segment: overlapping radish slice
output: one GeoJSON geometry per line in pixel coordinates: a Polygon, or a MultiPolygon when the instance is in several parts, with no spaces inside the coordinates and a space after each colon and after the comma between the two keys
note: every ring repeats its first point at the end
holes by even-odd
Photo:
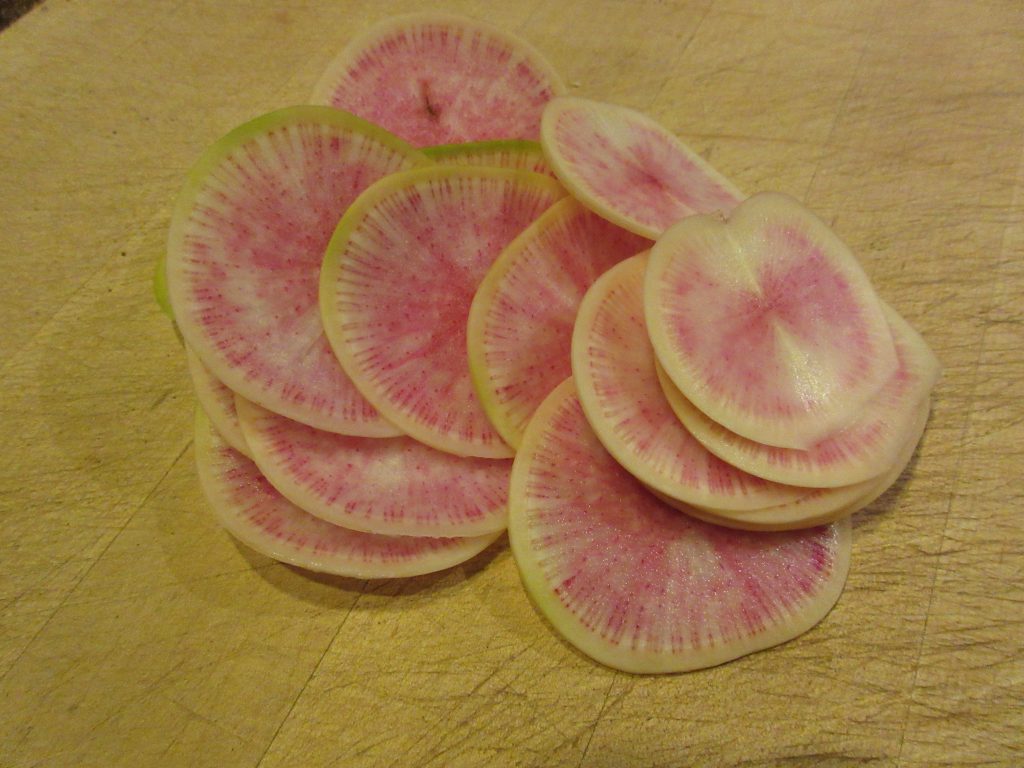
{"type": "Polygon", "coordinates": [[[439,166],[389,176],[362,195],[344,215],[328,248],[322,269],[320,302],[328,337],[343,367],[366,398],[405,433],[435,448],[459,455],[507,459],[513,454],[489,421],[473,389],[466,352],[466,324],[472,299],[484,276],[504,247],[565,192],[554,180],[534,173],[501,169],[439,166]]]}
{"type": "Polygon", "coordinates": [[[355,530],[392,535],[435,536],[473,536],[503,531],[507,523],[507,496],[511,462],[454,456],[435,450],[408,437],[380,438],[347,437],[310,428],[238,397],[237,408],[241,425],[256,465],[278,491],[302,509],[326,521],[355,530]]]}
{"type": "Polygon", "coordinates": [[[216,518],[235,538],[260,553],[277,560],[311,570],[358,578],[392,578],[419,575],[449,568],[472,558],[496,539],[499,533],[463,538],[388,536],[354,531],[324,521],[301,510],[278,493],[260,472],[254,463],[230,447],[213,428],[201,409],[197,409],[195,451],[200,482],[216,518]]]}
{"type": "Polygon", "coordinates": [[[879,475],[892,466],[904,443],[916,416],[914,404],[921,401],[936,382],[940,368],[938,361],[924,340],[897,312],[883,302],[882,307],[886,315],[896,348],[898,367],[880,392],[865,404],[852,424],[823,438],[806,450],[780,448],[749,440],[714,422],[691,404],[659,368],[659,380],[673,410],[689,431],[711,451],[726,461],[753,474],[780,482],[828,487],[857,483],[879,475]]]}
{"type": "Polygon", "coordinates": [[[570,379],[555,389],[532,419],[514,463],[510,496],[509,540],[525,587],[552,625],[574,646],[604,664],[635,673],[674,672],[714,665],[792,639],[822,620],[838,598],[848,571],[851,545],[849,520],[802,531],[769,534],[737,531],[697,521],[660,502],[606,452],[588,424],[570,379]]]}
{"type": "Polygon", "coordinates": [[[538,139],[542,108],[553,96],[565,90],[560,77],[542,55],[527,42],[481,22],[451,14],[428,12],[393,17],[376,25],[350,41],[320,79],[312,95],[312,103],[331,105],[362,116],[419,146],[497,139],[538,139]]]}
{"type": "Polygon", "coordinates": [[[730,212],[744,196],[724,177],[671,133],[646,115],[621,106],[575,97],[561,96],[551,101],[543,111],[541,141],[547,158],[557,177],[578,200],[595,212],[629,230],[654,240],[680,219],[696,213],[730,212]]]}
{"type": "Polygon", "coordinates": [[[434,162],[444,165],[466,165],[517,169],[539,173],[555,177],[543,154],[542,148],[538,142],[525,140],[492,140],[486,141],[432,146],[423,148],[423,153],[434,162]]]}
{"type": "Polygon", "coordinates": [[[398,434],[355,389],[337,362],[325,338],[319,314],[317,287],[322,254],[344,209],[373,181],[393,172],[431,163],[422,154],[383,130],[351,115],[325,107],[295,107],[272,113],[245,124],[213,145],[193,169],[173,213],[167,255],[168,287],[174,314],[185,340],[215,376],[236,392],[270,409],[319,428],[348,434],[377,436],[398,434]]]}
{"type": "Polygon", "coordinates": [[[547,394],[571,373],[569,360],[572,330],[579,304],[588,287],[608,268],[650,246],[650,242],[598,217],[570,197],[557,202],[507,247],[488,272],[475,295],[469,315],[467,332],[470,370],[480,399],[494,426],[509,445],[517,448],[530,417],[547,394]]]}
{"type": "Polygon", "coordinates": [[[711,454],[676,420],[658,383],[654,367],[654,353],[647,336],[643,312],[644,275],[649,255],[644,253],[617,264],[598,279],[582,299],[572,338],[572,370],[584,412],[601,442],[613,457],[638,479],[674,499],[715,509],[754,509],[783,503],[807,495],[811,490],[770,482],[739,470],[711,454]]]}
{"type": "Polygon", "coordinates": [[[743,202],[726,223],[712,216],[693,216],[672,227],[653,247],[646,277],[644,302],[648,331],[660,364],[681,393],[712,420],[751,440],[776,446],[806,450],[832,432],[848,426],[898,369],[895,347],[881,304],[861,267],[845,245],[818,218],[790,197],[764,192],[743,202]]]}
{"type": "Polygon", "coordinates": [[[248,458],[252,459],[252,454],[242,431],[235,405],[235,393],[214,376],[191,349],[186,346],[186,354],[188,367],[198,402],[216,430],[230,446],[248,458]]]}

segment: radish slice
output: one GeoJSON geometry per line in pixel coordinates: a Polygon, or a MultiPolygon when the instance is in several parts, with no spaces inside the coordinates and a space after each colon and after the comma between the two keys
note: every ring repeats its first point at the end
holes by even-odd
{"type": "Polygon", "coordinates": [[[674,416],[659,385],[654,366],[654,352],[648,339],[643,314],[644,275],[649,256],[645,252],[613,267],[596,281],[582,300],[572,338],[572,370],[584,412],[602,444],[617,461],[639,480],[676,500],[717,509],[755,509],[795,500],[810,493],[810,489],[777,484],[758,478],[721,461],[700,444],[674,416]]]}
{"type": "Polygon", "coordinates": [[[484,550],[499,534],[462,538],[435,538],[379,535],[358,532],[328,523],[304,512],[280,495],[260,473],[255,464],[230,447],[212,427],[201,410],[197,408],[196,431],[196,459],[201,485],[217,519],[235,538],[260,553],[277,560],[307,569],[357,578],[395,578],[429,573],[458,565],[484,550]]]}
{"type": "Polygon", "coordinates": [[[324,335],[318,308],[317,285],[324,250],[341,214],[363,189],[382,176],[431,162],[406,143],[356,117],[326,107],[296,107],[268,114],[236,129],[211,147],[192,171],[174,211],[170,230],[167,263],[168,286],[175,317],[186,341],[215,376],[233,390],[271,410],[316,427],[345,434],[379,436],[398,434],[355,389],[336,361],[324,335]]]}
{"type": "Polygon", "coordinates": [[[278,491],[302,509],[326,521],[355,530],[392,535],[435,536],[472,536],[503,531],[507,524],[507,496],[511,462],[458,457],[434,450],[406,436],[384,439],[344,436],[317,430],[271,412],[239,397],[236,404],[241,425],[257,466],[278,491]]]}
{"type": "Polygon", "coordinates": [[[190,348],[186,347],[186,354],[188,367],[198,402],[216,430],[230,446],[248,458],[252,459],[252,455],[240,425],[235,405],[235,394],[211,373],[190,348]]]}
{"type": "Polygon", "coordinates": [[[829,487],[862,482],[885,472],[896,460],[917,415],[914,404],[925,398],[937,380],[940,369],[937,359],[921,336],[894,310],[883,302],[882,307],[887,317],[897,353],[898,368],[880,392],[863,406],[853,424],[822,439],[806,450],[780,448],[752,441],[730,431],[710,419],[690,403],[659,367],[659,380],[674,412],[692,434],[713,453],[724,460],[753,474],[783,483],[829,487]]]}
{"type": "Polygon", "coordinates": [[[501,250],[565,192],[554,180],[537,174],[502,169],[438,166],[393,175],[375,185],[356,201],[342,219],[326,253],[321,276],[321,308],[328,337],[342,365],[362,393],[386,418],[412,437],[435,448],[459,455],[506,459],[513,453],[490,423],[473,389],[466,352],[466,324],[473,295],[501,250]]]}
{"type": "Polygon", "coordinates": [[[436,163],[446,165],[464,165],[507,168],[534,172],[555,177],[547,162],[539,143],[525,140],[493,140],[489,141],[442,145],[427,147],[422,150],[425,155],[436,163]]]}
{"type": "Polygon", "coordinates": [[[588,211],[571,197],[557,202],[507,247],[488,272],[475,295],[469,315],[467,332],[470,369],[476,390],[491,422],[509,445],[517,448],[530,417],[549,392],[571,373],[570,356],[572,329],[583,294],[600,274],[623,259],[649,247],[651,242],[628,232],[588,211]]]}
{"type": "Polygon", "coordinates": [[[677,224],[653,246],[646,281],[644,303],[648,331],[660,364],[681,393],[712,420],[753,441],[805,451],[827,435],[850,424],[898,369],[894,343],[882,307],[869,281],[849,249],[809,211],[787,195],[761,193],[741,204],[726,224],[711,216],[694,216],[677,224]]]}
{"type": "Polygon", "coordinates": [[[605,451],[587,423],[570,379],[565,381],[543,403],[530,424],[514,464],[510,496],[509,541],[525,587],[541,611],[570,643],[601,663],[630,672],[646,673],[682,671],[711,666],[787,641],[812,627],[826,615],[841,594],[849,567],[851,536],[848,518],[827,527],[771,534],[742,532],[703,523],[667,506],[650,494],[605,451]]]}
{"type": "Polygon", "coordinates": [[[560,78],[543,56],[530,44],[489,25],[453,14],[427,12],[393,17],[374,26],[350,41],[324,74],[312,93],[312,102],[334,106],[364,117],[418,146],[497,139],[538,139],[541,112],[549,99],[565,90],[560,78]]]}
{"type": "Polygon", "coordinates": [[[575,97],[562,96],[552,100],[544,110],[541,132],[541,144],[556,175],[576,199],[605,218],[644,237],[655,239],[676,222],[695,213],[729,212],[744,198],[740,191],[675,136],[646,115],[624,107],[575,97]]]}

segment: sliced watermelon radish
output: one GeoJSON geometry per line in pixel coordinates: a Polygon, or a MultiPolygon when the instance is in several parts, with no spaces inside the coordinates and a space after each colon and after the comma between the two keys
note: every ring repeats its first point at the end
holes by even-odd
{"type": "Polygon", "coordinates": [[[569,358],[573,325],[579,305],[588,287],[609,267],[649,247],[650,242],[594,215],[572,198],[564,198],[549,209],[507,247],[488,272],[474,298],[469,315],[467,332],[470,369],[476,390],[491,422],[509,445],[517,448],[530,417],[549,392],[571,373],[569,358]]]}
{"type": "Polygon", "coordinates": [[[393,17],[377,24],[350,41],[320,79],[312,94],[312,103],[329,105],[355,113],[420,146],[498,139],[538,139],[542,108],[553,96],[565,90],[560,77],[538,51],[524,41],[487,24],[452,14],[428,12],[393,17]]]}
{"type": "Polygon", "coordinates": [[[507,524],[507,496],[511,462],[459,457],[440,452],[407,437],[381,439],[343,436],[314,429],[264,409],[240,397],[236,400],[241,427],[258,468],[279,492],[303,510],[323,520],[355,530],[392,535],[466,537],[503,531],[507,524]]]}
{"type": "Polygon", "coordinates": [[[880,392],[863,406],[853,424],[827,436],[806,450],[782,448],[752,441],[734,433],[710,419],[690,403],[659,367],[659,381],[674,412],[692,434],[720,458],[753,474],[779,482],[829,487],[861,482],[885,472],[892,465],[900,451],[916,415],[914,404],[921,401],[935,384],[940,370],[939,363],[925,341],[897,312],[883,302],[882,307],[886,315],[896,348],[898,368],[880,392]]]}
{"type": "Polygon", "coordinates": [[[847,247],[816,216],[787,195],[763,193],[746,200],[725,223],[712,216],[693,216],[672,227],[653,247],[646,277],[644,304],[648,331],[660,364],[682,394],[711,419],[748,439],[776,446],[806,450],[827,435],[850,424],[864,405],[882,389],[898,367],[894,344],[881,304],[863,270],[847,247]]]}
{"type": "Polygon", "coordinates": [[[517,169],[539,173],[554,177],[554,173],[549,167],[538,142],[525,140],[494,140],[488,141],[441,145],[423,148],[423,153],[436,163],[446,165],[468,165],[517,169]]]}
{"type": "Polygon", "coordinates": [[[327,335],[342,365],[362,393],[390,421],[411,436],[439,450],[466,456],[506,458],[513,454],[487,418],[472,386],[466,350],[466,325],[470,304],[481,280],[504,247],[565,192],[553,179],[529,172],[486,168],[436,166],[393,175],[369,188],[347,211],[330,243],[322,269],[320,303],[327,335]]]}
{"type": "Polygon", "coordinates": [[[772,534],[742,532],[703,523],[668,507],[650,494],[605,451],[587,423],[570,379],[554,390],[532,419],[514,464],[510,496],[509,540],[525,587],[545,616],[570,643],[601,663],[630,672],[647,673],[684,671],[710,666],[787,641],[812,627],[826,615],[840,595],[849,567],[851,537],[848,519],[827,527],[772,534]]]}
{"type": "Polygon", "coordinates": [[[730,212],[744,196],[725,178],[675,136],[646,115],[621,106],[575,97],[562,96],[551,101],[543,112],[541,142],[547,158],[557,177],[576,199],[605,218],[644,237],[655,239],[676,222],[694,213],[730,212]]]}
{"type": "Polygon", "coordinates": [[[761,508],[792,501],[810,493],[810,489],[772,483],[739,470],[708,452],[674,416],[656,377],[653,349],[648,339],[643,314],[644,275],[649,255],[643,252],[611,268],[595,282],[582,300],[572,338],[572,369],[582,407],[596,435],[609,453],[640,481],[677,500],[718,510],[761,508]]]}
{"type": "Polygon", "coordinates": [[[195,450],[200,482],[216,518],[235,538],[260,553],[277,560],[307,569],[357,578],[395,578],[434,572],[460,564],[482,551],[498,537],[499,533],[467,538],[436,538],[380,535],[353,531],[321,520],[304,512],[280,495],[261,474],[254,463],[230,447],[211,426],[201,409],[197,409],[195,450]]]}
{"type": "Polygon", "coordinates": [[[349,434],[378,436],[399,434],[358,393],[335,360],[323,332],[317,301],[318,277],[324,250],[341,214],[363,189],[386,174],[431,163],[421,153],[379,128],[340,111],[324,107],[296,107],[273,112],[240,127],[213,145],[191,172],[173,213],[167,255],[168,287],[175,318],[187,342],[215,376],[236,392],[270,409],[319,428],[349,434]]]}
{"type": "Polygon", "coordinates": [[[240,425],[235,405],[235,393],[214,376],[191,349],[186,346],[186,354],[189,371],[198,402],[215,429],[232,448],[251,459],[252,455],[240,425]]]}

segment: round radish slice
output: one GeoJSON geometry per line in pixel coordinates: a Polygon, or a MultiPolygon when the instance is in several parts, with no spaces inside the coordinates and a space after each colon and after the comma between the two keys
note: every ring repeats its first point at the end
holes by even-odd
{"type": "Polygon", "coordinates": [[[630,672],[647,673],[683,671],[715,665],[792,639],[822,620],[839,597],[848,571],[851,541],[849,519],[827,527],[771,534],[736,531],[704,523],[672,509],[650,494],[605,451],[587,423],[570,379],[551,393],[532,419],[514,463],[510,495],[509,541],[525,587],[550,622],[568,641],[599,662],[630,672]]]}
{"type": "Polygon", "coordinates": [[[827,435],[850,424],[867,401],[877,394],[898,368],[894,344],[881,304],[861,267],[845,245],[819,219],[793,199],[779,194],[761,193],[740,204],[727,223],[710,216],[693,216],[674,226],[653,246],[646,278],[644,304],[648,331],[660,364],[681,393],[710,418],[748,439],[776,446],[806,450],[827,435]]]}
{"type": "Polygon", "coordinates": [[[488,272],[474,298],[469,315],[467,332],[470,368],[477,393],[494,426],[509,445],[517,448],[530,417],[549,392],[570,374],[570,352],[572,330],[579,304],[588,287],[608,268],[650,246],[649,242],[591,213],[571,197],[557,202],[507,247],[488,272]]]}
{"type": "Polygon", "coordinates": [[[655,239],[677,221],[696,213],[729,212],[743,199],[743,195],[725,178],[672,134],[646,115],[624,107],[580,98],[563,96],[552,100],[543,111],[541,143],[556,176],[576,198],[593,211],[627,229],[648,238],[655,239]]]}
{"type": "Polygon", "coordinates": [[[381,439],[343,436],[304,426],[238,397],[237,406],[241,427],[258,467],[280,493],[307,512],[329,522],[355,530],[392,535],[463,537],[504,531],[507,523],[507,496],[511,462],[459,457],[437,451],[407,437],[381,439]]]}
{"type": "Polygon", "coordinates": [[[920,401],[935,384],[941,366],[924,340],[897,312],[883,302],[882,307],[887,317],[897,353],[898,367],[880,392],[863,406],[853,424],[820,440],[806,450],[780,448],[749,440],[728,430],[710,419],[690,403],[659,367],[659,381],[674,412],[692,434],[712,452],[724,460],[753,474],[779,482],[827,487],[858,483],[883,473],[895,460],[917,414],[913,404],[920,401]]]}
{"type": "Polygon", "coordinates": [[[852,514],[872,503],[894,484],[909,464],[926,425],[929,412],[929,401],[925,399],[911,409],[912,419],[899,452],[891,466],[879,477],[851,486],[816,490],[810,495],[787,504],[764,509],[723,513],[682,505],[664,496],[663,500],[688,514],[715,524],[741,529],[759,531],[776,531],[810,527],[829,523],[852,514]]]}
{"type": "Polygon", "coordinates": [[[171,223],[167,260],[168,287],[175,316],[184,338],[212,373],[234,391],[270,409],[319,428],[348,434],[378,436],[399,434],[361,396],[342,371],[325,339],[319,313],[317,290],[322,254],[342,213],[356,196],[376,179],[396,171],[431,163],[423,155],[384,131],[350,115],[326,107],[296,107],[275,112],[243,125],[213,145],[195,166],[179,198],[171,223]]]}
{"type": "Polygon", "coordinates": [[[327,335],[341,363],[358,388],[383,415],[409,435],[437,449],[460,455],[503,459],[513,454],[489,421],[473,389],[466,352],[466,324],[471,301],[483,277],[504,247],[565,192],[554,180],[537,174],[502,169],[437,166],[394,175],[374,185],[353,204],[341,221],[327,251],[321,277],[321,308],[327,335]]]}
{"type": "Polygon", "coordinates": [[[507,168],[536,172],[555,177],[547,163],[539,143],[525,140],[494,140],[488,141],[441,145],[424,148],[423,153],[436,163],[446,165],[464,165],[507,168]]]}
{"type": "Polygon", "coordinates": [[[196,424],[196,458],[201,485],[217,519],[235,538],[260,553],[277,560],[311,570],[358,578],[397,578],[434,572],[460,564],[482,551],[498,537],[498,533],[468,538],[437,538],[379,535],[354,531],[328,523],[304,512],[280,495],[260,473],[255,464],[227,445],[198,409],[196,424]]]}
{"type": "Polygon", "coordinates": [[[252,455],[240,425],[235,405],[235,394],[210,372],[190,348],[186,347],[187,363],[198,401],[203,410],[216,430],[230,446],[251,460],[252,455]]]}
{"type": "Polygon", "coordinates": [[[313,92],[312,101],[344,109],[365,118],[419,146],[497,139],[538,139],[542,108],[553,96],[565,90],[560,78],[540,53],[524,41],[482,22],[449,14],[430,12],[397,16],[376,25],[351,41],[323,75],[313,92]]]}
{"type": "Polygon", "coordinates": [[[755,509],[791,501],[809,494],[809,489],[777,484],[754,476],[721,461],[700,444],[674,416],[659,385],[654,367],[654,353],[648,339],[643,314],[644,273],[649,259],[646,252],[618,264],[598,279],[582,300],[572,338],[572,370],[585,414],[602,444],[629,472],[646,484],[675,499],[715,509],[755,509]]]}

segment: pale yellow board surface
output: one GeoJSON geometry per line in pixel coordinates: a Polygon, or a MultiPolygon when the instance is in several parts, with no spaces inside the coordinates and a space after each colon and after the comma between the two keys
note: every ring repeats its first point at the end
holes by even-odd
{"type": "Polygon", "coordinates": [[[234,545],[206,511],[193,468],[191,397],[182,350],[149,294],[154,259],[163,247],[172,199],[188,167],[208,143],[251,116],[302,100],[343,42],[374,20],[419,6],[398,1],[191,2],[49,0],[0,36],[0,368],[0,422],[7,440],[0,476],[0,766],[794,766],[1013,766],[1024,760],[1024,525],[1022,521],[1024,214],[1024,13],[1016,0],[591,0],[439,3],[522,34],[548,55],[576,93],[641,108],[672,128],[747,192],[775,188],[805,199],[853,246],[882,295],[922,331],[945,365],[927,432],[911,467],[893,490],[856,518],[853,568],[841,602],[819,627],[789,644],[715,669],[675,677],[635,678],[593,664],[558,639],[528,603],[504,542],[470,564],[439,575],[385,584],[310,577],[234,545]]]}

